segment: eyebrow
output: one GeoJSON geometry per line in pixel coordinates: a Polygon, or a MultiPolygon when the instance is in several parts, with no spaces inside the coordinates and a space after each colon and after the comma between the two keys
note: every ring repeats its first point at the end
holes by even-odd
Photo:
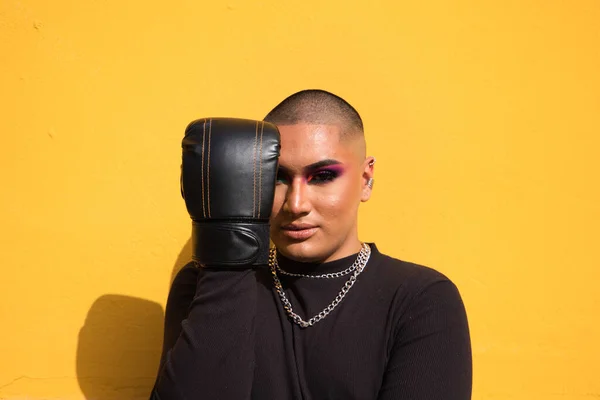
{"type": "MultiPolygon", "coordinates": [[[[308,165],[303,168],[303,171],[306,172],[317,170],[317,169],[333,165],[337,165],[342,164],[341,162],[334,159],[326,159],[308,165]]],[[[283,166],[279,165],[279,169],[283,172],[289,175],[291,171],[287,168],[283,166]]]]}

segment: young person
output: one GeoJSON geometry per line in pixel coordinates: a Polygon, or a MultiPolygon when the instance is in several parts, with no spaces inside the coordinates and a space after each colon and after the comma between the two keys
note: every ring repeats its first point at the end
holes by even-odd
{"type": "MultiPolygon", "coordinates": [[[[270,203],[270,238],[276,249],[271,250],[267,268],[254,267],[232,268],[222,256],[217,263],[188,264],[175,278],[167,305],[164,348],[160,372],[153,393],[154,399],[220,398],[225,399],[388,399],[470,400],[472,378],[470,341],[466,314],[458,290],[448,278],[433,269],[392,258],[381,253],[374,243],[364,243],[359,238],[357,216],[360,203],[369,200],[373,188],[375,159],[367,156],[362,120],[354,108],[338,96],[321,90],[306,90],[290,96],[271,111],[263,120],[278,127],[281,147],[273,192],[266,189],[264,203],[270,203]]],[[[253,170],[252,193],[237,197],[239,203],[253,197],[252,216],[257,217],[256,169],[264,166],[255,160],[263,154],[262,149],[245,157],[248,174],[253,170]]],[[[211,136],[212,121],[202,123],[202,150],[211,136]]],[[[219,234],[196,234],[213,239],[219,234]]],[[[203,171],[213,164],[202,161],[203,171]]],[[[244,148],[252,148],[251,138],[244,148]]],[[[274,171],[264,170],[266,178],[274,171]]],[[[254,142],[258,143],[258,125],[254,142]]],[[[230,126],[229,131],[243,130],[230,126]]],[[[232,134],[229,140],[240,140],[232,134]]]]}

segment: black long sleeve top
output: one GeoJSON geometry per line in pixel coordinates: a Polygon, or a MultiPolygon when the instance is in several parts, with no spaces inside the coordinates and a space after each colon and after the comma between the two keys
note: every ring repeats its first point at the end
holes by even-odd
{"type": "MultiPolygon", "coordinates": [[[[180,271],[173,282],[167,303],[163,351],[159,373],[152,395],[152,400],[207,399],[280,399],[467,400],[471,398],[472,366],[469,330],[464,306],[456,286],[445,276],[430,268],[392,258],[379,252],[375,244],[370,244],[372,253],[368,264],[344,299],[327,317],[309,328],[301,328],[288,317],[275,290],[271,273],[268,269],[235,271],[200,269],[190,263],[180,271]]],[[[323,310],[336,296],[350,275],[325,280],[280,275],[281,283],[296,312],[306,320],[323,310]]],[[[354,262],[357,254],[323,264],[299,263],[278,255],[280,268],[292,273],[317,274],[342,271],[354,262]]]]}

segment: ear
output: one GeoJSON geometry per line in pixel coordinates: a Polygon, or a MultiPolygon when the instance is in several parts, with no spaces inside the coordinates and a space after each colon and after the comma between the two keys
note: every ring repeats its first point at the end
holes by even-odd
{"type": "Polygon", "coordinates": [[[375,157],[371,156],[367,156],[363,164],[362,185],[361,202],[365,202],[369,200],[373,189],[372,184],[369,187],[369,182],[373,183],[374,177],[374,171],[375,157]]]}

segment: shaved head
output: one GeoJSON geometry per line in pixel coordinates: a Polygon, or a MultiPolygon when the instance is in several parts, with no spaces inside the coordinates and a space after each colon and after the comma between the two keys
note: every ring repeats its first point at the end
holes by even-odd
{"type": "Polygon", "coordinates": [[[364,133],[362,120],[359,114],[350,104],[340,97],[327,91],[315,89],[310,89],[298,92],[286,98],[271,111],[267,115],[264,119],[266,122],[270,122],[276,125],[294,125],[298,124],[325,125],[338,125],[341,129],[341,139],[362,139],[364,142],[364,133]]]}
{"type": "Polygon", "coordinates": [[[279,127],[281,142],[277,181],[271,218],[270,238],[277,248],[283,255],[298,261],[326,262],[357,253],[362,247],[358,238],[357,221],[359,204],[370,199],[371,188],[368,183],[373,175],[373,157],[366,158],[365,139],[361,117],[353,107],[340,97],[322,90],[305,90],[287,97],[263,119],[279,127]],[[286,226],[295,223],[310,227],[301,232],[292,232],[286,226]]]}

